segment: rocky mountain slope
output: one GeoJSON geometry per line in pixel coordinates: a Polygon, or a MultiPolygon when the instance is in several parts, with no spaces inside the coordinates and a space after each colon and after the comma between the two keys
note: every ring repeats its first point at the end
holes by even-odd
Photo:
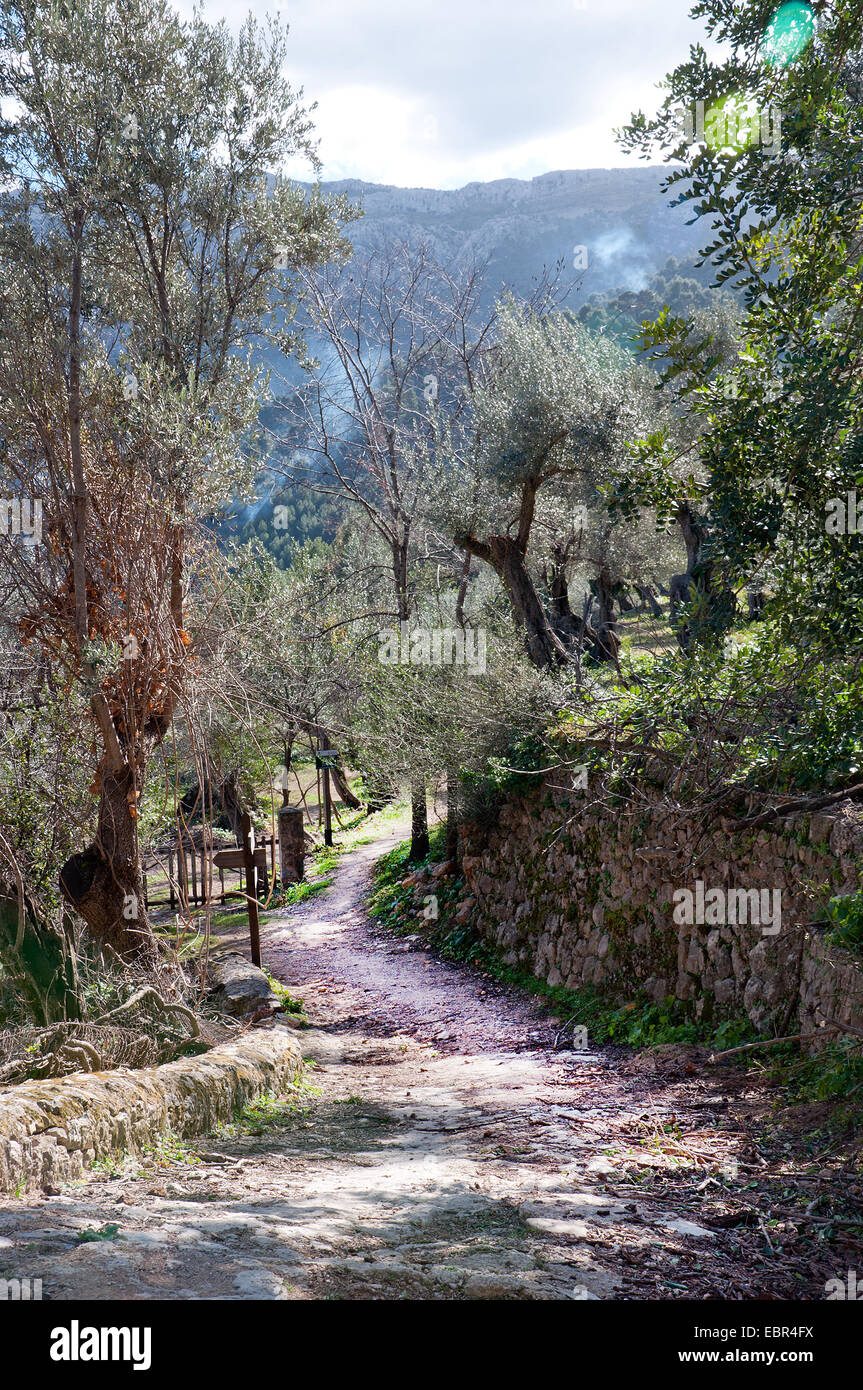
{"type": "Polygon", "coordinates": [[[690,261],[697,252],[704,230],[687,226],[688,209],[671,207],[661,188],[664,170],[660,165],[641,168],[597,169],[550,172],[530,180],[509,179],[469,184],[459,190],[412,189],[347,180],[323,184],[325,190],[344,194],[364,207],[364,218],[349,230],[358,248],[382,238],[425,238],[437,254],[447,258],[461,253],[488,263],[487,281],[492,294],[508,283],[524,293],[545,265],[550,268],[560,262],[579,284],[579,297],[619,288],[640,289],[669,256],[690,261]]]}

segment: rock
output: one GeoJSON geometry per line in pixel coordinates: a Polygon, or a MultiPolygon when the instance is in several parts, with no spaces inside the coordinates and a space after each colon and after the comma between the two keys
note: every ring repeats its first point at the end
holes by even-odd
{"type": "Polygon", "coordinates": [[[603,1176],[616,1174],[617,1170],[614,1164],[605,1156],[600,1155],[589,1160],[586,1166],[586,1171],[592,1173],[603,1176]]]}
{"type": "Polygon", "coordinates": [[[715,1237],[715,1232],[699,1226],[695,1223],[682,1218],[663,1219],[663,1225],[665,1229],[678,1234],[694,1238],[715,1237]]]}
{"type": "Polygon", "coordinates": [[[830,832],[829,845],[834,855],[843,856],[859,857],[863,848],[863,819],[859,807],[846,804],[842,808],[840,813],[834,816],[833,824],[830,832]]]}
{"type": "Polygon", "coordinates": [[[697,941],[693,939],[691,942],[684,967],[687,973],[693,975],[699,975],[703,969],[704,965],[704,960],[703,953],[697,941]]]}
{"type": "Polygon", "coordinates": [[[528,1286],[524,1278],[488,1273],[475,1273],[468,1278],[462,1291],[466,1298],[479,1300],[524,1299],[528,1286]]]}
{"type": "Polygon", "coordinates": [[[234,1286],[238,1291],[240,1297],[261,1300],[284,1300],[286,1296],[284,1281],[277,1275],[266,1269],[249,1269],[237,1274],[234,1279],[234,1286]]]}
{"type": "Polygon", "coordinates": [[[258,1013],[265,1009],[274,1010],[280,1007],[279,1001],[272,991],[265,973],[235,951],[214,958],[210,963],[209,976],[211,985],[210,998],[215,1005],[232,1016],[243,1017],[258,1013]]]}
{"type": "Polygon", "coordinates": [[[646,994],[657,1002],[661,1002],[669,994],[669,987],[667,979],[663,977],[650,976],[645,982],[644,988],[646,994]]]}
{"type": "Polygon", "coordinates": [[[465,877],[470,881],[481,862],[479,856],[471,856],[465,855],[462,860],[462,871],[465,877]]]}

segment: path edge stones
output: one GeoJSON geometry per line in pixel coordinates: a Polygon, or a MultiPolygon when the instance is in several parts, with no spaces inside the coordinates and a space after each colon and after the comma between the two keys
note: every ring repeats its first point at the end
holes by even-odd
{"type": "Polygon", "coordinates": [[[302,1050],[293,1030],[276,1022],[203,1054],[154,1067],[74,1074],[55,1080],[38,1080],[0,1089],[0,1193],[23,1194],[51,1189],[79,1177],[98,1160],[120,1152],[137,1152],[167,1133],[182,1138],[205,1134],[234,1117],[235,1111],[265,1093],[278,1093],[303,1077],[302,1050]]]}

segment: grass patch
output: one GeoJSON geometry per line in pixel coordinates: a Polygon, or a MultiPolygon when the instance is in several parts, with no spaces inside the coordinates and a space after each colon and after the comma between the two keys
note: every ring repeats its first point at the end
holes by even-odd
{"type": "Polygon", "coordinates": [[[159,1137],[154,1145],[141,1146],[141,1156],[147,1167],[167,1167],[179,1164],[199,1164],[201,1160],[199,1153],[188,1143],[176,1135],[165,1133],[159,1137]]]}
{"type": "Polygon", "coordinates": [[[269,982],[272,992],[277,996],[284,1011],[297,1017],[306,1023],[304,1001],[295,998],[284,984],[273,976],[265,966],[264,972],[269,982]]]}
{"type": "Polygon", "coordinates": [[[108,1178],[117,1178],[122,1176],[124,1172],[124,1165],[127,1155],[125,1151],[118,1150],[95,1159],[90,1166],[92,1171],[99,1173],[108,1178]]]}
{"type": "Polygon", "coordinates": [[[280,888],[273,892],[269,900],[268,911],[279,909],[299,903],[313,897],[327,889],[332,884],[332,875],[319,878],[305,879],[299,883],[290,884],[285,888],[280,888]]]}
{"type": "Polygon", "coordinates": [[[235,1111],[234,1121],[219,1128],[216,1133],[221,1136],[234,1138],[245,1136],[259,1137],[276,1128],[283,1127],[308,1113],[309,1106],[302,1103],[303,1098],[320,1095],[320,1090],[301,1080],[292,1084],[293,1093],[285,1096],[263,1095],[235,1111]]]}
{"type": "Polygon", "coordinates": [[[177,919],[168,923],[153,923],[154,933],[159,941],[166,946],[181,959],[200,955],[205,945],[205,938],[204,934],[185,925],[177,919]]]}

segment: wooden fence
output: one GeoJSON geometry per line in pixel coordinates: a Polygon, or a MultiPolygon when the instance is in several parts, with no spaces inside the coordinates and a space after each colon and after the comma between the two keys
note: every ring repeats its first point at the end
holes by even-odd
{"type": "MultiPolygon", "coordinates": [[[[166,907],[171,909],[201,906],[218,901],[223,903],[230,897],[246,898],[248,893],[242,847],[200,849],[179,843],[165,853],[166,864],[151,857],[143,869],[145,905],[147,909],[166,907]]],[[[267,835],[260,838],[255,854],[257,896],[267,893],[269,880],[275,876],[278,848],[278,836],[267,835]]]]}

